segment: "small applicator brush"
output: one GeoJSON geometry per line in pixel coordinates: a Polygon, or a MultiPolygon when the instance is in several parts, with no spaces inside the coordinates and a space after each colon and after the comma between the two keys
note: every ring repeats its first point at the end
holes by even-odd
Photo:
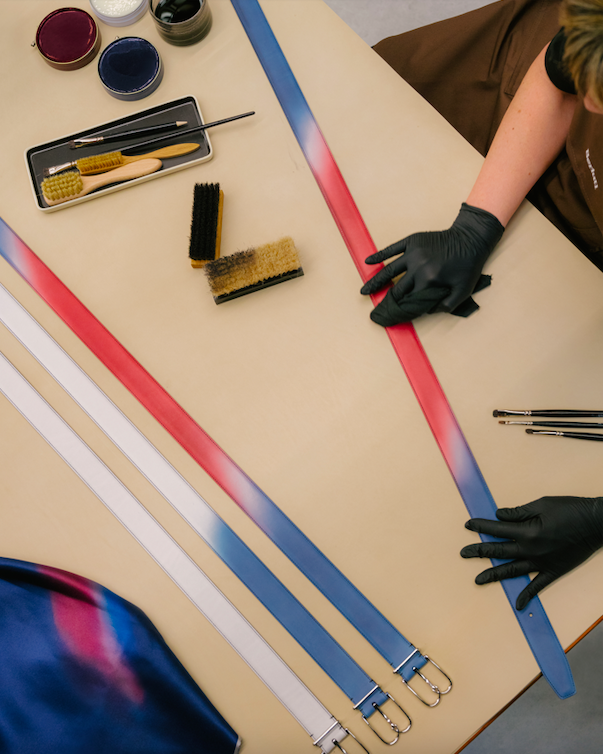
{"type": "Polygon", "coordinates": [[[197,268],[203,267],[209,262],[217,259],[220,253],[223,204],[223,192],[220,188],[219,183],[214,184],[196,184],[194,190],[189,255],[192,267],[197,268]]]}
{"type": "Polygon", "coordinates": [[[46,178],[71,168],[77,168],[81,175],[92,175],[106,172],[122,165],[130,164],[134,162],[149,158],[164,159],[188,154],[200,148],[199,143],[187,143],[165,147],[143,155],[129,156],[119,151],[112,152],[99,155],[83,157],[76,160],[51,167],[44,168],[43,173],[46,178]]]}
{"type": "Polygon", "coordinates": [[[292,237],[285,237],[275,242],[266,244],[259,247],[235,253],[206,264],[204,268],[214,300],[218,304],[302,275],[303,271],[292,237]]]}

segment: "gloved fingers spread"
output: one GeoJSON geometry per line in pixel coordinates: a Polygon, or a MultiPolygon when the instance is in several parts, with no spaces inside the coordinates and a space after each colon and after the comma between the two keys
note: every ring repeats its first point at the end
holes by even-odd
{"type": "Polygon", "coordinates": [[[401,258],[390,263],[380,270],[363,285],[360,292],[364,295],[369,295],[374,293],[384,287],[395,277],[406,271],[407,267],[405,257],[401,258]]]}
{"type": "Polygon", "coordinates": [[[547,572],[543,573],[542,572],[537,574],[527,587],[519,594],[516,603],[517,610],[523,610],[532,598],[536,596],[539,592],[555,580],[555,575],[547,572]]]}
{"type": "Polygon", "coordinates": [[[464,525],[468,530],[496,537],[502,539],[516,539],[521,533],[521,527],[513,523],[501,521],[495,521],[487,519],[475,518],[470,520],[464,525]]]}
{"type": "Polygon", "coordinates": [[[535,570],[534,564],[528,560],[514,560],[514,561],[489,568],[480,573],[475,579],[475,583],[479,585],[500,581],[505,579],[514,578],[525,575],[535,570]]]}
{"type": "Polygon", "coordinates": [[[398,284],[393,289],[389,290],[384,298],[373,310],[370,316],[372,320],[383,327],[387,327],[410,321],[424,314],[432,311],[442,297],[442,292],[448,289],[434,288],[428,288],[421,291],[413,291],[397,300],[398,284]]]}
{"type": "Polygon", "coordinates": [[[402,253],[405,251],[408,238],[406,238],[396,242],[381,250],[369,256],[364,260],[368,264],[375,264],[381,262],[394,256],[402,253]]]}
{"type": "Polygon", "coordinates": [[[479,557],[481,558],[512,559],[522,556],[521,549],[519,544],[514,541],[506,541],[504,542],[495,542],[479,543],[473,544],[463,547],[460,553],[462,557],[467,558],[479,557]]]}

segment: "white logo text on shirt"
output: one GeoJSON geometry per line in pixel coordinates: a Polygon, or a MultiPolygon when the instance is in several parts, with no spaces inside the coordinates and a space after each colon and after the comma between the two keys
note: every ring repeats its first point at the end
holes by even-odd
{"type": "Polygon", "coordinates": [[[586,149],[586,159],[588,167],[591,173],[595,189],[598,189],[598,183],[595,170],[592,164],[590,157],[590,149],[586,149]]]}

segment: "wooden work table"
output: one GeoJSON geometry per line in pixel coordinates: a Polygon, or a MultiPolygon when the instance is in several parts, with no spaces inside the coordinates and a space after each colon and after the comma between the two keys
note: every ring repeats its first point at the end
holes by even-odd
{"type": "MultiPolygon", "coordinates": [[[[112,375],[4,260],[0,260],[0,281],[377,681],[408,709],[414,727],[393,750],[375,741],[342,693],[7,330],[0,326],[0,349],[150,511],[336,717],[353,730],[373,754],[400,749],[409,754],[450,754],[534,679],[539,671],[500,586],[478,587],[472,581],[484,564],[459,558],[459,549],[477,537],[463,529],[468,514],[384,331],[369,320],[371,301],[359,295],[360,279],[337,228],[229,0],[210,0],[215,23],[207,39],[191,47],[172,47],[160,39],[149,16],[124,29],[100,25],[104,45],[117,36],[138,35],[158,46],[166,71],[158,90],[142,102],[122,102],[102,90],[95,62],[71,73],[51,69],[31,46],[40,19],[60,4],[51,0],[4,0],[1,36],[5,73],[0,80],[3,181],[0,190],[0,216],[212,437],[414,644],[429,654],[451,675],[455,687],[436,709],[426,709],[405,690],[390,668],[112,375]],[[22,155],[30,146],[189,94],[197,98],[206,122],[255,109],[256,116],[212,130],[213,160],[49,215],[36,208],[22,155]],[[225,193],[222,254],[292,235],[302,258],[305,276],[216,307],[202,272],[189,266],[188,243],[194,183],[219,181],[225,193]]],[[[526,435],[521,428],[498,426],[493,408],[600,407],[603,366],[603,276],[529,204],[523,205],[485,269],[494,276],[492,286],[476,296],[482,309],[465,321],[445,314],[421,318],[415,327],[498,506],[515,506],[547,494],[603,495],[600,444],[526,435]]],[[[96,580],[142,608],[216,707],[243,738],[243,754],[308,754],[314,750],[304,730],[92,493],[1,395],[0,555],[55,566],[96,580]]],[[[378,248],[412,232],[450,226],[480,167],[481,157],[320,0],[262,0],[262,5],[378,248]]],[[[597,556],[545,591],[541,600],[565,648],[600,617],[603,557],[597,556]]]]}

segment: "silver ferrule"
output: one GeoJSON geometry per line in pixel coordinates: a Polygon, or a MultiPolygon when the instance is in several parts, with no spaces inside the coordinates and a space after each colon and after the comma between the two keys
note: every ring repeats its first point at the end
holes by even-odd
{"type": "Polygon", "coordinates": [[[43,173],[45,177],[49,177],[68,169],[75,167],[77,165],[76,161],[66,163],[48,168],[44,168],[43,173]]]}
{"type": "Polygon", "coordinates": [[[101,135],[96,137],[87,137],[71,141],[70,144],[73,148],[77,148],[82,146],[98,144],[103,142],[105,140],[101,135]]]}

